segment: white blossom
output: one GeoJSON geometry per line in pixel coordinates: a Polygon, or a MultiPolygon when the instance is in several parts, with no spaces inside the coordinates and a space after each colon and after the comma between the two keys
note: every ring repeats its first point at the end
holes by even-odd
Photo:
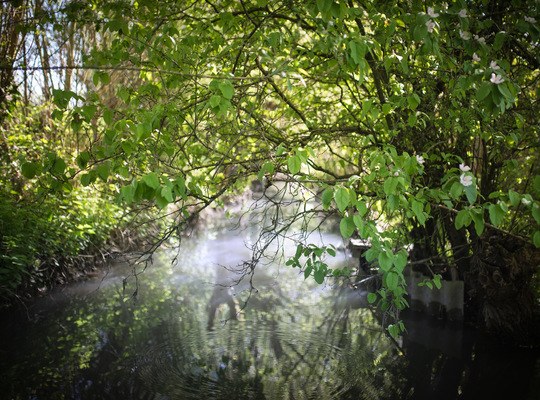
{"type": "Polygon", "coordinates": [[[400,174],[401,170],[399,169],[395,171],[393,175],[396,177],[400,176],[400,174]]]}
{"type": "Polygon", "coordinates": [[[499,67],[496,61],[491,61],[490,64],[490,68],[494,70],[498,70],[500,69],[500,65],[499,67]]]}
{"type": "Polygon", "coordinates": [[[470,33],[466,31],[461,31],[460,29],[459,33],[460,37],[464,40],[469,40],[471,38],[471,34],[470,33]]]}
{"type": "Polygon", "coordinates": [[[427,9],[427,13],[431,18],[435,18],[439,16],[439,14],[435,12],[433,8],[432,7],[428,7],[427,9]]]}
{"type": "Polygon", "coordinates": [[[400,62],[402,61],[403,57],[400,55],[395,53],[395,51],[392,51],[392,57],[394,57],[400,62]]]}
{"type": "Polygon", "coordinates": [[[436,25],[436,23],[431,20],[428,20],[425,25],[426,25],[428,32],[431,33],[433,32],[434,28],[436,25]]]}
{"type": "Polygon", "coordinates": [[[462,185],[467,187],[472,185],[473,181],[473,177],[470,175],[466,175],[465,173],[460,176],[460,182],[462,185]]]}
{"type": "Polygon", "coordinates": [[[486,45],[486,41],[484,37],[481,37],[475,34],[474,37],[474,39],[478,41],[480,44],[485,45],[486,45]]]}
{"type": "Polygon", "coordinates": [[[424,165],[425,161],[423,157],[419,155],[416,155],[416,159],[418,163],[422,165],[423,163],[424,165]]]}
{"type": "Polygon", "coordinates": [[[536,19],[532,17],[526,16],[525,15],[524,20],[527,22],[534,24],[536,23],[536,19]]]}
{"type": "Polygon", "coordinates": [[[521,203],[525,205],[526,206],[530,205],[531,203],[531,201],[526,198],[522,198],[521,201],[521,203]]]}
{"type": "Polygon", "coordinates": [[[504,82],[504,78],[500,75],[493,73],[492,72],[490,81],[493,83],[498,85],[499,84],[503,82],[504,82]]]}
{"type": "Polygon", "coordinates": [[[303,77],[299,74],[295,73],[296,74],[291,75],[298,80],[303,87],[307,87],[307,85],[303,77]]]}
{"type": "Polygon", "coordinates": [[[458,165],[460,166],[459,167],[462,172],[467,172],[471,170],[470,166],[465,165],[467,164],[462,163],[458,165]]]}
{"type": "Polygon", "coordinates": [[[480,62],[481,60],[481,58],[475,53],[473,53],[472,60],[475,62],[480,62]]]}
{"type": "Polygon", "coordinates": [[[459,14],[458,12],[459,17],[464,18],[468,17],[467,16],[467,10],[465,9],[461,9],[463,10],[460,10],[459,14]]]}

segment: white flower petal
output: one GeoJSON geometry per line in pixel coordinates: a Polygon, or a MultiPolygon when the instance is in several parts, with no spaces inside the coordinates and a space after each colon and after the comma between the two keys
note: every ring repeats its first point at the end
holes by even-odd
{"type": "Polygon", "coordinates": [[[490,81],[495,84],[499,84],[503,82],[504,82],[504,78],[500,75],[493,73],[492,72],[490,81]]]}
{"type": "Polygon", "coordinates": [[[461,163],[463,164],[459,164],[459,167],[462,172],[467,172],[471,170],[470,166],[465,165],[467,164],[461,163]]]}
{"type": "Polygon", "coordinates": [[[431,18],[435,18],[439,16],[439,14],[435,12],[433,8],[432,7],[428,7],[427,9],[427,13],[431,18]]]}
{"type": "Polygon", "coordinates": [[[470,175],[462,174],[460,177],[460,182],[462,185],[467,187],[472,185],[473,181],[473,177],[470,175]]]}

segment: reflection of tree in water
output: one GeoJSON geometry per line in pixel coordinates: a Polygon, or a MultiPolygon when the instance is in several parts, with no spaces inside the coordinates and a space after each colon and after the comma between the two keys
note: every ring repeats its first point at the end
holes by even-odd
{"type": "Polygon", "coordinates": [[[527,349],[513,348],[506,348],[470,330],[446,325],[443,321],[435,322],[416,316],[415,321],[409,321],[409,325],[414,327],[409,336],[404,337],[403,346],[407,362],[402,374],[407,380],[413,399],[478,399],[482,398],[497,399],[530,399],[537,398],[540,387],[532,388],[530,383],[535,381],[537,354],[527,349]]]}
{"type": "MultiPolygon", "coordinates": [[[[358,302],[336,301],[336,293],[308,283],[299,290],[294,271],[282,270],[278,286],[274,276],[261,267],[252,278],[256,289],[237,321],[228,318],[232,303],[242,305],[247,291],[221,296],[216,288],[229,289],[218,284],[227,282],[227,270],[218,269],[215,275],[205,266],[198,266],[193,260],[205,259],[205,255],[188,248],[180,266],[172,268],[165,263],[146,272],[140,283],[138,299],[133,300],[111,286],[44,319],[33,327],[35,337],[25,337],[24,360],[6,358],[3,363],[14,365],[7,376],[10,384],[0,383],[5,398],[28,398],[38,393],[40,398],[179,399],[199,398],[256,399],[330,399],[357,399],[428,398],[433,395],[452,399],[458,384],[467,399],[480,391],[470,382],[483,381],[494,376],[503,381],[491,365],[487,353],[476,346],[474,359],[459,360],[405,340],[402,355],[384,334],[376,317],[358,302]],[[212,307],[221,303],[224,309],[213,314],[212,307]]],[[[531,375],[515,378],[511,381],[525,387],[531,375]]],[[[224,249],[230,251],[230,242],[225,242],[224,249]]]]}

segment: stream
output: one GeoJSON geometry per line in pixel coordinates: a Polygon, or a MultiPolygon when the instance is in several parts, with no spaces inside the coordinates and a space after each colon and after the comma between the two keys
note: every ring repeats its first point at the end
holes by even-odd
{"type": "MultiPolygon", "coordinates": [[[[269,249],[272,256],[261,260],[252,278],[239,279],[238,268],[250,255],[256,224],[238,229],[216,217],[202,229],[181,241],[178,247],[160,250],[142,273],[142,266],[114,262],[100,276],[60,288],[24,307],[0,314],[0,399],[371,399],[537,399],[540,392],[540,366],[538,354],[526,349],[507,348],[489,340],[473,330],[412,314],[406,315],[407,334],[395,342],[385,333],[376,314],[367,307],[362,293],[346,285],[328,281],[320,286],[283,262],[288,255],[294,254],[294,244],[287,239],[269,249]]],[[[312,242],[335,246],[338,250],[336,257],[328,260],[330,266],[354,265],[338,234],[322,231],[310,238],[312,242]]]]}

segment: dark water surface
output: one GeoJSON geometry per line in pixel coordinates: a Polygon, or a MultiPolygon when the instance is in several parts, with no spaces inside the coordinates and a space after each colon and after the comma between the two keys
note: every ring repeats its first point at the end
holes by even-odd
{"type": "MultiPolygon", "coordinates": [[[[358,292],[329,285],[316,285],[278,259],[259,266],[253,279],[254,291],[236,320],[228,319],[230,308],[240,310],[248,296],[249,281],[245,280],[233,289],[227,287],[239,276],[221,266],[233,267],[249,256],[248,246],[253,235],[249,231],[233,232],[223,226],[209,229],[190,239],[183,239],[176,261],[170,262],[176,253],[170,249],[162,251],[139,279],[130,278],[124,288],[123,279],[132,271],[128,265],[113,265],[105,277],[69,286],[33,303],[27,310],[14,311],[0,316],[0,399],[388,399],[539,399],[539,365],[537,354],[531,351],[505,348],[482,339],[474,332],[411,316],[406,322],[410,333],[396,343],[383,332],[377,319],[369,309],[361,308],[364,302],[358,292]]],[[[324,234],[314,239],[339,246],[338,235],[324,234]]],[[[333,262],[341,265],[351,262],[342,251],[333,262]]],[[[294,251],[292,244],[280,243],[286,252],[294,251]]]]}

